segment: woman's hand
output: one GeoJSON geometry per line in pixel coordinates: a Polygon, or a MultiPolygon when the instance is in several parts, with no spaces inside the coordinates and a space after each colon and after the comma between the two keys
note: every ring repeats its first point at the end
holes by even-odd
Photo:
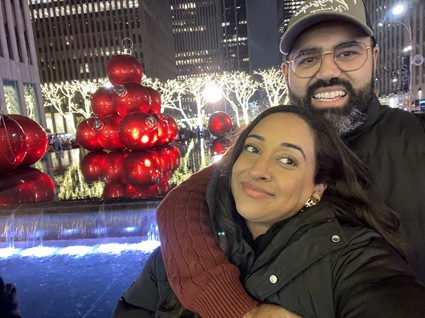
{"type": "Polygon", "coordinates": [[[272,318],[301,318],[301,316],[299,316],[293,313],[282,307],[276,305],[270,304],[259,304],[242,317],[243,318],[265,318],[263,317],[272,318]]]}

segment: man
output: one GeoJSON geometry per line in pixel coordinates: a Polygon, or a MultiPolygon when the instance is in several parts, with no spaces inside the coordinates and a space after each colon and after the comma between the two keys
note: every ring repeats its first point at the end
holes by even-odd
{"type": "MultiPolygon", "coordinates": [[[[376,63],[379,50],[376,46],[370,21],[362,1],[358,0],[333,1],[328,0],[307,0],[293,16],[281,41],[280,48],[286,59],[282,66],[291,102],[302,107],[308,107],[330,120],[350,147],[370,168],[376,180],[376,193],[401,216],[403,229],[408,242],[416,253],[410,257],[409,262],[421,281],[425,282],[425,201],[422,197],[425,189],[425,131],[419,119],[410,113],[381,106],[373,92],[376,63]]],[[[274,308],[270,305],[259,304],[248,295],[240,282],[238,269],[227,260],[213,240],[205,198],[206,187],[214,167],[208,167],[190,178],[170,193],[159,206],[157,216],[164,260],[171,285],[183,306],[205,317],[289,317],[290,313],[274,308]]]]}

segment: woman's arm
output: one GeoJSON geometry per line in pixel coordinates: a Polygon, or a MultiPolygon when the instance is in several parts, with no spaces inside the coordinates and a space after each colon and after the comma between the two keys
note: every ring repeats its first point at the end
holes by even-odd
{"type": "Polygon", "coordinates": [[[239,279],[239,270],[235,265],[231,264],[216,244],[211,228],[208,209],[205,198],[207,185],[216,166],[212,165],[194,175],[174,189],[167,195],[158,207],[157,216],[163,257],[169,281],[173,290],[184,307],[200,314],[203,318],[216,317],[239,318],[255,307],[258,303],[247,294],[239,279]]]}

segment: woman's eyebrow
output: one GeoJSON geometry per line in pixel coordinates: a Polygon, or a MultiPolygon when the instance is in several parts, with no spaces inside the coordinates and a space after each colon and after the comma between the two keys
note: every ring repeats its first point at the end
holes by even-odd
{"type": "MultiPolygon", "coordinates": [[[[298,146],[298,145],[286,142],[282,142],[279,146],[286,147],[298,150],[302,155],[305,160],[306,160],[306,157],[304,152],[302,148],[303,147],[298,146]]],[[[256,134],[250,134],[252,135],[248,135],[246,139],[250,138],[254,138],[260,140],[260,141],[264,141],[265,139],[264,137],[256,134]]]]}
{"type": "Polygon", "coordinates": [[[304,152],[302,148],[302,147],[299,146],[295,144],[284,142],[280,144],[283,147],[287,147],[295,149],[299,151],[302,155],[305,160],[306,160],[306,157],[304,152]]]}

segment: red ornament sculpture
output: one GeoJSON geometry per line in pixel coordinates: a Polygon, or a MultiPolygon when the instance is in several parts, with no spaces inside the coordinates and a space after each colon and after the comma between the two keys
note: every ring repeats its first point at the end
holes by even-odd
{"type": "Polygon", "coordinates": [[[125,54],[113,56],[110,60],[107,65],[107,75],[109,80],[114,86],[122,84],[128,82],[132,82],[140,84],[142,80],[143,74],[143,68],[139,61],[130,55],[125,54]]]}
{"type": "Polygon", "coordinates": [[[157,122],[154,118],[144,113],[138,112],[134,112],[128,114],[122,119],[118,129],[120,139],[125,146],[129,149],[135,151],[145,150],[155,145],[157,141],[158,137],[157,122]]]}
{"type": "Polygon", "coordinates": [[[76,132],[76,139],[80,146],[90,151],[98,151],[103,150],[103,146],[99,142],[97,136],[97,132],[95,128],[99,125],[99,119],[95,118],[89,118],[85,119],[78,124],[76,132]]]}
{"type": "Polygon", "coordinates": [[[28,117],[17,114],[12,114],[8,116],[15,120],[21,127],[24,133],[25,137],[25,143],[27,150],[27,152],[22,161],[19,165],[19,167],[27,167],[33,164],[42,158],[46,151],[48,146],[48,139],[47,134],[41,126],[35,121],[28,117]]]}
{"type": "Polygon", "coordinates": [[[99,118],[103,118],[109,115],[115,114],[114,100],[115,94],[112,88],[101,87],[90,97],[92,110],[95,115],[99,118]]]}
{"type": "Polygon", "coordinates": [[[146,87],[150,95],[151,102],[150,107],[151,105],[151,113],[156,114],[160,114],[161,112],[161,94],[156,90],[150,87],[146,87]]]}
{"type": "Polygon", "coordinates": [[[107,153],[103,152],[90,152],[84,156],[80,163],[80,167],[83,175],[86,182],[90,183],[92,182],[104,180],[104,175],[106,160],[107,153]]]}
{"type": "Polygon", "coordinates": [[[166,141],[168,143],[173,141],[177,138],[178,134],[178,127],[177,123],[173,117],[169,115],[166,114],[162,116],[166,119],[166,120],[168,124],[168,131],[166,141]]]}
{"type": "Polygon", "coordinates": [[[7,172],[16,168],[21,164],[26,154],[28,149],[25,140],[25,134],[23,130],[16,120],[13,119],[7,115],[0,115],[0,173],[7,172]]]}
{"type": "Polygon", "coordinates": [[[158,182],[162,178],[159,163],[158,165],[159,160],[153,152],[143,151],[131,153],[125,160],[124,163],[124,174],[126,179],[128,183],[134,186],[148,186],[158,182]]]}
{"type": "Polygon", "coordinates": [[[220,111],[212,114],[209,119],[208,125],[208,129],[210,133],[214,136],[218,137],[230,132],[232,128],[232,120],[228,114],[224,112],[220,111]]]}
{"type": "Polygon", "coordinates": [[[121,117],[123,117],[128,113],[136,111],[139,111],[144,113],[148,113],[151,107],[150,104],[150,95],[148,90],[143,86],[139,84],[131,82],[128,82],[114,88],[115,93],[114,100],[114,105],[116,113],[121,117]]]}
{"type": "Polygon", "coordinates": [[[109,115],[104,118],[97,121],[95,127],[97,138],[100,144],[104,149],[112,151],[119,151],[123,150],[126,146],[122,143],[118,133],[118,129],[121,119],[118,115],[109,115]]]}

